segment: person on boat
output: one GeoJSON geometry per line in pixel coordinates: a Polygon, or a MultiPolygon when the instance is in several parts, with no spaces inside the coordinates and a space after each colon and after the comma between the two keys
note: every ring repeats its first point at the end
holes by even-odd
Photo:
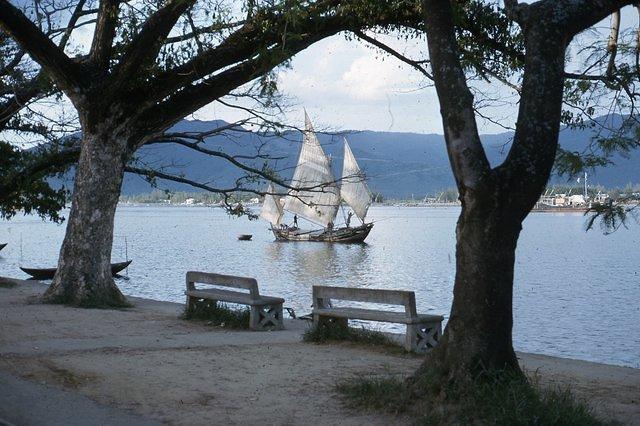
{"type": "Polygon", "coordinates": [[[346,219],[346,227],[349,228],[350,226],[350,222],[354,212],[350,211],[349,212],[346,219]]]}
{"type": "Polygon", "coordinates": [[[294,214],[293,220],[293,224],[294,228],[298,228],[298,220],[297,215],[294,214]]]}
{"type": "Polygon", "coordinates": [[[332,221],[330,221],[327,225],[327,229],[330,233],[333,229],[334,225],[332,221]]]}

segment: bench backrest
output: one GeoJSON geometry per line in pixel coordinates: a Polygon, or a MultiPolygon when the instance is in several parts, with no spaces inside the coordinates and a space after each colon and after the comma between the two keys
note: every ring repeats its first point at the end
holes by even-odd
{"type": "Polygon", "coordinates": [[[186,274],[186,284],[187,290],[195,290],[195,283],[201,283],[225,287],[229,287],[243,289],[248,289],[250,294],[253,299],[258,299],[260,298],[257,281],[253,278],[202,272],[192,271],[188,271],[186,274]]]}
{"type": "Polygon", "coordinates": [[[329,307],[331,299],[352,301],[376,303],[380,303],[404,306],[406,317],[417,317],[415,295],[413,291],[377,289],[356,288],[344,287],[317,286],[313,286],[313,299],[314,307],[323,308],[329,307]]]}

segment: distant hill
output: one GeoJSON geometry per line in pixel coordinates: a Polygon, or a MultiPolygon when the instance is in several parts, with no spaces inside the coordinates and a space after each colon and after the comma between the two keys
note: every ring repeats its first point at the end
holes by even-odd
{"type": "MultiPolygon", "coordinates": [[[[455,185],[442,135],[407,133],[363,131],[353,131],[346,134],[355,156],[367,175],[372,191],[381,193],[388,198],[409,198],[413,193],[417,199],[455,185]]],[[[243,173],[223,159],[209,157],[184,147],[172,144],[160,144],[143,147],[136,155],[150,166],[163,166],[167,172],[179,174],[220,187],[230,187],[243,173]]],[[[282,137],[259,137],[254,133],[246,131],[236,131],[225,135],[208,138],[203,145],[210,149],[220,150],[232,155],[256,155],[259,146],[261,153],[284,158],[268,163],[285,177],[290,178],[299,153],[301,136],[298,132],[288,132],[282,137]]],[[[589,179],[590,184],[601,184],[608,187],[640,182],[640,152],[633,152],[629,158],[615,158],[616,166],[598,169],[589,179]]],[[[490,161],[494,165],[502,161],[508,151],[512,132],[494,135],[483,135],[482,140],[490,161]]],[[[560,135],[560,145],[567,149],[581,151],[594,134],[590,129],[577,130],[563,129],[560,135]]],[[[338,175],[342,165],[342,135],[318,134],[319,139],[326,152],[332,156],[334,170],[338,175]]],[[[152,191],[152,187],[142,177],[126,175],[122,193],[130,195],[152,191]]],[[[174,126],[173,131],[203,131],[228,124],[221,121],[189,121],[185,120],[174,126]]],[[[158,181],[161,188],[184,191],[196,191],[192,187],[172,182],[158,181]]],[[[248,161],[257,166],[261,166],[265,160],[248,161]]],[[[555,182],[566,183],[566,179],[554,178],[555,182]]]]}

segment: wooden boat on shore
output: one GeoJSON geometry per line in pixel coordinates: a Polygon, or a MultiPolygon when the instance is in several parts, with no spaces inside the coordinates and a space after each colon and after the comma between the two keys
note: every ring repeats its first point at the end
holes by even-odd
{"type": "Polygon", "coordinates": [[[5,247],[6,247],[8,243],[2,243],[4,244],[0,244],[0,251],[5,247]]]}
{"type": "Polygon", "coordinates": [[[345,137],[344,152],[342,178],[337,182],[331,166],[331,160],[324,152],[315,134],[311,121],[305,111],[305,130],[303,134],[303,141],[296,168],[290,185],[293,189],[282,200],[271,183],[264,198],[260,217],[270,222],[272,231],[277,241],[306,241],[340,243],[363,243],[371,230],[374,223],[364,221],[373,198],[366,184],[365,178],[345,137]],[[343,225],[336,226],[337,214],[344,201],[351,209],[343,225]],[[316,226],[311,229],[302,229],[298,227],[298,217],[305,219],[316,226]],[[282,223],[285,210],[294,215],[294,220],[291,226],[282,223]],[[351,226],[351,218],[354,213],[362,223],[357,226],[351,226]]]}
{"type": "MultiPolygon", "coordinates": [[[[29,275],[33,278],[40,280],[52,279],[56,272],[57,268],[28,268],[20,267],[21,270],[29,275]]],[[[112,263],[111,266],[112,275],[115,276],[120,272],[126,268],[131,264],[132,260],[128,260],[128,261],[116,263],[112,263]]]]}

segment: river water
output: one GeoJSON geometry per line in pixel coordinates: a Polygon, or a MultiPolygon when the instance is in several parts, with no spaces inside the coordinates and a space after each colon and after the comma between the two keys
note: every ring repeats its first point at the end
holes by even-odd
{"type": "MultiPolygon", "coordinates": [[[[455,224],[460,208],[398,207],[372,207],[369,216],[376,223],[365,245],[343,245],[319,243],[275,243],[266,222],[229,217],[222,210],[204,207],[119,206],[116,217],[113,261],[122,261],[127,256],[134,261],[127,271],[128,278],[116,281],[125,294],[161,300],[183,302],[185,270],[198,270],[256,277],[262,293],[284,297],[286,306],[293,307],[297,313],[309,313],[311,303],[311,287],[315,284],[414,290],[419,312],[448,315],[452,300],[452,289],[455,271],[455,224]],[[237,241],[237,234],[253,234],[253,241],[237,241]]],[[[517,350],[640,368],[640,226],[635,225],[606,236],[597,230],[584,232],[585,217],[578,213],[534,213],[525,221],[517,252],[514,298],[514,344],[517,350]]],[[[8,222],[0,222],[0,242],[10,243],[0,254],[0,276],[26,277],[17,266],[46,267],[55,265],[65,227],[45,222],[35,217],[18,217],[8,222]]],[[[403,330],[392,325],[381,329],[403,330]]]]}

